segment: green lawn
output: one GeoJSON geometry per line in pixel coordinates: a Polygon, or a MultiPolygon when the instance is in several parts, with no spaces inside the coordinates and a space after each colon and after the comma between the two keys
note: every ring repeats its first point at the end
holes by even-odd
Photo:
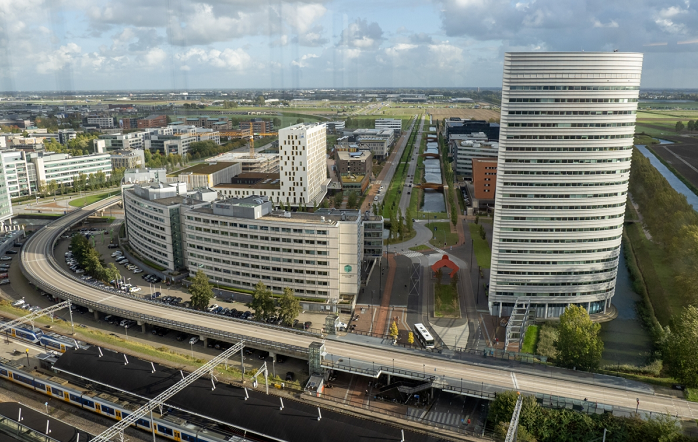
{"type": "Polygon", "coordinates": [[[460,312],[458,294],[456,289],[450,285],[445,285],[437,283],[435,286],[435,316],[440,317],[460,317],[460,312]]]}
{"type": "Polygon", "coordinates": [[[474,253],[476,257],[478,265],[483,268],[490,268],[491,264],[491,251],[488,244],[487,240],[483,240],[480,236],[479,229],[479,224],[470,223],[468,224],[473,242],[474,253]]]}
{"type": "Polygon", "coordinates": [[[437,247],[443,247],[446,241],[446,246],[450,246],[458,244],[458,234],[450,231],[450,222],[432,222],[428,224],[433,233],[433,237],[430,241],[431,244],[437,247]]]}
{"type": "Polygon", "coordinates": [[[521,350],[522,353],[535,354],[536,349],[539,335],[539,326],[531,325],[526,330],[526,332],[521,350]]]}
{"type": "Polygon", "coordinates": [[[417,246],[411,247],[408,249],[415,251],[420,251],[431,250],[431,248],[423,244],[417,246]]]}
{"type": "Polygon", "coordinates": [[[69,205],[75,207],[82,207],[88,205],[117,194],[117,192],[110,192],[112,193],[107,193],[91,195],[75,199],[69,202],[69,205]]]}
{"type": "MultiPolygon", "coordinates": [[[[667,127],[666,129],[662,130],[644,125],[640,124],[637,124],[636,129],[638,132],[642,132],[653,137],[663,137],[667,136],[676,135],[676,133],[673,127],[667,127]]],[[[662,124],[655,124],[656,122],[652,122],[653,126],[658,126],[662,124]]]]}
{"type": "Polygon", "coordinates": [[[684,394],[686,400],[694,402],[698,402],[698,389],[692,388],[689,388],[685,389],[684,394]]]}

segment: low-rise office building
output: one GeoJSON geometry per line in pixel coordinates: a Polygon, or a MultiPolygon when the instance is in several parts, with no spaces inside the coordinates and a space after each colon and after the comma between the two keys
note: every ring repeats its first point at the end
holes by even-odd
{"type": "Polygon", "coordinates": [[[483,120],[466,120],[456,117],[451,117],[445,121],[445,137],[450,141],[453,134],[467,134],[481,132],[485,134],[490,141],[499,141],[499,137],[500,127],[499,123],[493,123],[483,120]]]}
{"type": "Polygon", "coordinates": [[[204,115],[195,117],[182,116],[178,117],[178,123],[185,125],[191,125],[200,128],[219,130],[228,130],[232,129],[232,121],[227,117],[212,117],[204,115]]]}
{"type": "Polygon", "coordinates": [[[122,168],[129,169],[137,169],[145,167],[144,151],[141,149],[123,149],[110,152],[112,168],[113,170],[122,168]]]}
{"type": "Polygon", "coordinates": [[[101,134],[96,142],[99,140],[104,140],[104,148],[109,151],[113,150],[136,149],[145,149],[145,144],[146,132],[133,132],[131,133],[123,134],[119,133],[113,134],[101,134]]]}
{"type": "Polygon", "coordinates": [[[337,134],[341,134],[345,129],[345,121],[333,121],[331,122],[325,122],[327,129],[327,133],[333,135],[337,134]]]}
{"type": "Polygon", "coordinates": [[[187,184],[188,188],[193,189],[204,187],[213,187],[222,183],[230,183],[233,177],[241,174],[242,169],[240,163],[228,162],[208,162],[195,165],[168,175],[167,179],[169,183],[178,182],[183,182],[187,184]]]}
{"type": "Polygon", "coordinates": [[[226,152],[210,158],[206,159],[206,162],[236,162],[241,164],[242,173],[278,173],[279,167],[279,155],[271,153],[257,153],[253,156],[246,152],[226,152]]]}
{"type": "Polygon", "coordinates": [[[27,154],[27,159],[34,163],[36,171],[36,179],[38,183],[47,183],[54,181],[58,184],[64,186],[72,186],[75,179],[81,174],[88,176],[102,171],[105,175],[106,179],[110,178],[112,169],[110,154],[94,154],[74,157],[65,153],[45,152],[42,151],[38,152],[32,152],[27,154]]]}
{"type": "Polygon", "coordinates": [[[83,127],[92,127],[100,129],[108,129],[116,127],[114,123],[114,118],[110,116],[88,116],[83,119],[83,127]]]}
{"type": "Polygon", "coordinates": [[[394,119],[384,118],[382,119],[375,119],[375,129],[392,129],[396,134],[400,134],[402,130],[402,119],[394,119]]]}
{"type": "Polygon", "coordinates": [[[449,144],[451,154],[454,160],[454,168],[456,175],[468,178],[473,178],[473,171],[472,158],[492,158],[497,159],[499,152],[498,143],[494,142],[467,140],[460,141],[458,140],[452,140],[449,144]]]}
{"type": "Polygon", "coordinates": [[[469,189],[472,198],[471,205],[477,209],[482,209],[488,206],[494,206],[495,196],[496,192],[497,172],[498,158],[473,158],[472,161],[473,176],[472,185],[469,189]]]}
{"type": "Polygon", "coordinates": [[[272,203],[268,198],[254,196],[248,198],[217,201],[207,207],[183,208],[182,216],[186,263],[191,275],[202,269],[211,280],[221,285],[237,288],[251,289],[261,280],[275,293],[281,294],[285,286],[292,288],[298,296],[330,300],[354,297],[359,294],[364,245],[363,219],[358,211],[319,211],[318,213],[274,211],[272,203]]]}
{"type": "Polygon", "coordinates": [[[335,165],[339,174],[354,174],[371,175],[372,171],[373,157],[371,152],[363,150],[354,152],[348,151],[341,151],[339,150],[335,152],[335,165]]]}
{"type": "Polygon", "coordinates": [[[252,133],[268,133],[274,131],[273,122],[270,120],[264,120],[260,118],[254,118],[247,121],[239,121],[239,128],[252,128],[252,133]]]}
{"type": "Polygon", "coordinates": [[[69,141],[74,139],[77,137],[77,133],[75,130],[71,129],[59,129],[58,131],[58,135],[57,139],[60,144],[67,145],[69,141]]]}
{"type": "Polygon", "coordinates": [[[394,130],[390,129],[358,129],[353,131],[344,131],[345,136],[337,140],[337,147],[341,150],[352,150],[355,148],[361,150],[367,150],[371,152],[376,159],[384,159],[388,154],[396,139],[394,130]]]}
{"type": "Polygon", "coordinates": [[[124,184],[149,183],[158,182],[163,183],[167,183],[167,170],[164,168],[139,168],[137,169],[128,169],[125,171],[123,180],[124,184]]]}

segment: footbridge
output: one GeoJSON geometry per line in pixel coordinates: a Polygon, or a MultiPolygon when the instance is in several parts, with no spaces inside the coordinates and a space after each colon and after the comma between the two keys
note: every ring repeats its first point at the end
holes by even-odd
{"type": "Polygon", "coordinates": [[[377,377],[383,374],[414,379],[422,384],[433,381],[433,386],[451,392],[484,398],[499,391],[515,389],[534,394],[591,401],[634,410],[639,399],[641,410],[664,413],[668,410],[681,417],[694,418],[698,415],[698,404],[679,399],[655,395],[651,387],[618,378],[593,374],[527,367],[522,365],[494,366],[481,359],[474,362],[457,358],[452,355],[402,349],[372,341],[356,340],[354,336],[322,336],[317,333],[226,317],[157,303],[119,292],[97,288],[78,279],[60,267],[53,256],[54,247],[61,234],[90,215],[118,202],[120,197],[113,197],[73,211],[40,229],[27,240],[21,251],[20,268],[27,279],[37,287],[60,298],[86,307],[95,312],[109,313],[138,321],[144,331],[147,325],[157,325],[198,335],[206,340],[212,338],[233,344],[242,340],[251,347],[300,358],[307,358],[311,372],[320,372],[330,369],[377,377]]]}

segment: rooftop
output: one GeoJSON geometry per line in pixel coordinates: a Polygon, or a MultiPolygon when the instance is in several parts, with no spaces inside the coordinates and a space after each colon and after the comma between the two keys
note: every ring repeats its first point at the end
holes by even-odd
{"type": "Polygon", "coordinates": [[[366,175],[345,174],[341,176],[341,181],[344,183],[361,183],[366,175]]]}
{"type": "Polygon", "coordinates": [[[170,177],[175,177],[184,174],[190,174],[205,175],[214,173],[225,169],[234,165],[234,162],[212,162],[208,163],[201,163],[185,169],[169,174],[167,175],[170,177]]]}
{"type": "Polygon", "coordinates": [[[356,152],[352,152],[348,151],[338,150],[336,153],[339,160],[347,161],[352,160],[368,160],[371,154],[370,151],[365,151],[361,150],[356,152]]]}
{"type": "Polygon", "coordinates": [[[242,173],[233,178],[233,183],[222,183],[215,186],[216,188],[231,189],[229,188],[240,189],[280,189],[281,186],[280,181],[280,173],[256,173],[250,172],[248,173],[242,173]],[[246,183],[242,183],[241,181],[246,181],[246,183]]]}
{"type": "MultiPolygon", "coordinates": [[[[49,423],[50,437],[59,442],[74,442],[80,439],[87,441],[95,437],[62,421],[35,410],[26,405],[15,402],[4,402],[0,404],[0,415],[10,419],[16,422],[21,410],[22,424],[40,434],[45,435],[47,426],[47,420],[49,423]]],[[[21,441],[25,438],[10,438],[4,440],[16,440],[21,441]]],[[[39,439],[44,440],[44,436],[39,439]]]]}

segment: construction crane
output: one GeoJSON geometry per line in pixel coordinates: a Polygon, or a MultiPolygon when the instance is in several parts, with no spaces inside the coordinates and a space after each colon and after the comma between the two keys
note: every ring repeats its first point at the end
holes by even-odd
{"type": "Polygon", "coordinates": [[[215,389],[213,371],[215,367],[222,363],[231,356],[244,348],[244,341],[241,341],[209,361],[187,376],[151,400],[120,421],[91,440],[91,442],[106,442],[118,435],[121,442],[124,442],[124,430],[138,421],[149,413],[151,414],[151,423],[153,422],[152,415],[152,410],[158,407],[163,407],[166,401],[190,385],[202,376],[206,374],[210,374],[214,391],[215,389]]]}

